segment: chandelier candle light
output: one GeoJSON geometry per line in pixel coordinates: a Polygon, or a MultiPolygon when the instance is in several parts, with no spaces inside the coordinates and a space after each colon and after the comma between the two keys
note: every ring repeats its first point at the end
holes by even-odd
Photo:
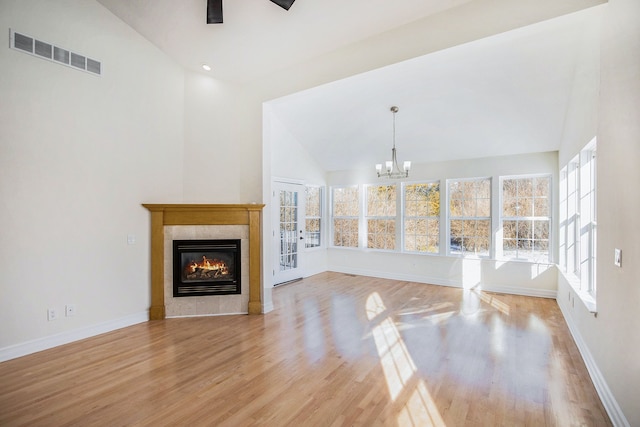
{"type": "Polygon", "coordinates": [[[392,178],[399,179],[408,177],[411,166],[411,161],[404,161],[403,166],[403,170],[400,170],[397,160],[395,142],[396,131],[395,130],[395,115],[399,110],[398,106],[393,106],[389,109],[393,114],[393,138],[392,159],[385,162],[385,172],[382,171],[382,164],[376,164],[376,170],[379,178],[392,178]]]}

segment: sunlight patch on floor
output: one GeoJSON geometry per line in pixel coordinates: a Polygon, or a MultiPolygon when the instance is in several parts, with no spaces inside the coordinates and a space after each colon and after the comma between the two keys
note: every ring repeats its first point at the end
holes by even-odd
{"type": "MultiPolygon", "coordinates": [[[[372,332],[385,376],[391,399],[398,404],[398,398],[403,394],[409,395],[398,417],[398,424],[404,426],[446,426],[423,380],[414,378],[417,369],[403,340],[396,326],[390,317],[386,317],[376,325],[372,332]],[[409,383],[413,379],[413,389],[409,389],[409,383]]],[[[370,321],[375,321],[379,316],[383,316],[386,308],[379,294],[375,292],[368,297],[366,306],[367,316],[370,321]]]]}
{"type": "Polygon", "coordinates": [[[495,295],[489,294],[485,292],[479,291],[473,290],[481,300],[495,308],[505,315],[510,315],[510,306],[497,298],[495,295]]]}
{"type": "Polygon", "coordinates": [[[447,427],[442,419],[437,408],[430,395],[423,381],[421,379],[414,390],[406,405],[402,409],[401,413],[398,417],[398,426],[412,426],[419,427],[428,426],[447,427]]]}
{"type": "Polygon", "coordinates": [[[499,316],[494,314],[491,319],[491,348],[494,355],[501,357],[506,353],[505,330],[504,322],[500,318],[499,316]]]}
{"type": "Polygon", "coordinates": [[[460,309],[460,314],[464,316],[468,319],[473,319],[484,310],[482,309],[480,300],[477,296],[476,291],[468,289],[464,289],[462,293],[462,299],[460,309]]]}
{"type": "Polygon", "coordinates": [[[450,309],[455,306],[450,302],[442,302],[444,303],[439,303],[418,307],[409,308],[399,311],[398,314],[402,316],[405,315],[414,315],[430,313],[439,312],[450,309]]]}
{"type": "Polygon", "coordinates": [[[450,312],[445,312],[431,315],[426,317],[435,325],[436,324],[443,323],[447,321],[453,316],[457,314],[457,311],[448,311],[450,312]]]}
{"type": "Polygon", "coordinates": [[[533,331],[541,334],[542,335],[546,336],[550,333],[548,328],[544,321],[543,321],[537,316],[533,314],[532,313],[529,317],[529,328],[533,331]]]}

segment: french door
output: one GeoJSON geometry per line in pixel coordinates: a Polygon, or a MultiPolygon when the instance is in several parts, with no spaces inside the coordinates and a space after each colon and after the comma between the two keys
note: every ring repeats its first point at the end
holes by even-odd
{"type": "Polygon", "coordinates": [[[304,185],[280,182],[274,182],[273,189],[273,236],[276,258],[274,262],[273,274],[274,278],[273,284],[276,285],[302,277],[301,262],[301,253],[304,249],[304,228],[305,194],[304,185]]]}

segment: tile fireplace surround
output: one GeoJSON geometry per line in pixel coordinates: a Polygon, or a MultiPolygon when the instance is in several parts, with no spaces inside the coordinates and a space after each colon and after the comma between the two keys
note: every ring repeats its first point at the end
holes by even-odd
{"type": "MultiPolygon", "coordinates": [[[[165,296],[166,258],[166,240],[175,237],[176,233],[184,233],[195,238],[205,238],[209,236],[221,236],[230,237],[228,233],[238,234],[235,238],[240,238],[245,246],[248,239],[248,251],[243,247],[242,264],[248,263],[248,275],[243,275],[242,294],[248,288],[248,302],[246,312],[259,315],[262,311],[261,292],[261,215],[265,204],[142,204],[151,212],[151,304],[149,315],[149,320],[161,320],[167,316],[167,303],[170,309],[170,315],[200,315],[194,307],[198,305],[198,301],[179,303],[173,300],[189,300],[196,297],[172,298],[171,294],[165,296]]],[[[238,303],[247,299],[235,295],[229,295],[229,308],[232,312],[245,311],[238,303]]],[[[213,305],[223,304],[220,296],[208,297],[210,301],[218,300],[213,305]]],[[[209,312],[200,314],[217,314],[209,312]]],[[[205,300],[200,299],[200,305],[205,300]]]]}

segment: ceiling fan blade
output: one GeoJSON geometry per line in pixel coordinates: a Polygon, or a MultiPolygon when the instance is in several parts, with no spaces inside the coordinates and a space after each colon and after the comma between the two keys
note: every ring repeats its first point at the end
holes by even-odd
{"type": "Polygon", "coordinates": [[[222,0],[207,0],[207,24],[223,23],[223,19],[222,0]]]}
{"type": "Polygon", "coordinates": [[[286,10],[289,10],[295,0],[270,0],[274,3],[278,5],[286,10]]]}

